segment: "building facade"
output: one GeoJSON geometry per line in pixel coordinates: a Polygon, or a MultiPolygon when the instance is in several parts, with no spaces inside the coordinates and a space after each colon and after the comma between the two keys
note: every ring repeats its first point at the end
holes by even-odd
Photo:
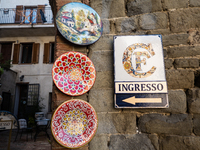
{"type": "MultiPolygon", "coordinates": [[[[17,76],[15,81],[15,91],[9,94],[13,95],[10,105],[14,106],[8,110],[13,113],[19,118],[25,118],[24,114],[28,115],[39,109],[47,114],[51,112],[51,108],[52,84],[51,70],[53,65],[54,59],[54,51],[55,33],[53,17],[51,9],[48,0],[38,0],[34,1],[28,0],[7,0],[9,1],[2,0],[0,3],[0,50],[4,59],[8,60],[12,60],[12,65],[10,69],[17,73],[17,76]],[[41,108],[36,107],[39,101],[41,108]]],[[[1,95],[4,92],[3,89],[1,95]]],[[[5,109],[3,106],[1,109],[5,109]]]]}

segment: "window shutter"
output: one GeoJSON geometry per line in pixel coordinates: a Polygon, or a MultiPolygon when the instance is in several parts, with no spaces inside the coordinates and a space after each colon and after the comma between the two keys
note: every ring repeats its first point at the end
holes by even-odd
{"type": "Polygon", "coordinates": [[[13,57],[12,64],[18,64],[19,60],[20,44],[14,44],[14,48],[13,57]]]}
{"type": "Polygon", "coordinates": [[[18,5],[17,7],[16,5],[16,10],[15,19],[15,23],[21,23],[22,19],[22,17],[23,5],[18,5]]]}
{"type": "Polygon", "coordinates": [[[37,23],[43,23],[40,11],[40,8],[44,14],[45,14],[44,10],[45,12],[45,5],[38,5],[37,8],[37,23]]]}
{"type": "Polygon", "coordinates": [[[44,52],[43,59],[43,63],[49,63],[50,47],[50,43],[44,43],[44,52]]]}
{"type": "Polygon", "coordinates": [[[38,63],[39,61],[39,52],[40,44],[38,43],[33,43],[32,56],[32,63],[38,63]]]}

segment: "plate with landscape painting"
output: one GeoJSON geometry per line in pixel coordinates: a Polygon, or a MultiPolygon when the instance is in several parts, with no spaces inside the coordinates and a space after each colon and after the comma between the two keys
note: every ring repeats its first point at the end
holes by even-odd
{"type": "Polygon", "coordinates": [[[82,45],[89,45],[95,42],[101,37],[103,30],[103,25],[99,15],[98,15],[96,11],[87,5],[77,2],[74,2],[63,5],[57,13],[56,18],[56,24],[59,31],[66,39],[75,44],[82,45]]]}
{"type": "Polygon", "coordinates": [[[90,59],[85,55],[81,53],[77,52],[68,52],[64,54],[63,54],[59,57],[58,57],[53,66],[52,71],[52,77],[54,82],[58,89],[62,91],[64,93],[71,96],[77,96],[81,95],[85,93],[91,89],[95,81],[96,77],[96,71],[94,65],[90,59]]]}
{"type": "Polygon", "coordinates": [[[54,137],[57,142],[63,146],[69,148],[79,148],[87,144],[87,143],[91,141],[95,134],[97,129],[98,123],[97,115],[94,109],[88,102],[78,99],[74,99],[65,102],[60,105],[55,111],[52,117],[51,124],[51,130],[54,137]]]}

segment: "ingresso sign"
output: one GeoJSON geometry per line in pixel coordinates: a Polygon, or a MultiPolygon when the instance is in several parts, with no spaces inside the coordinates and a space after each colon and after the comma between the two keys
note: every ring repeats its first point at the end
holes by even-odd
{"type": "Polygon", "coordinates": [[[142,36],[114,36],[114,55],[115,77],[115,93],[114,97],[115,103],[115,108],[164,108],[169,107],[168,103],[167,86],[165,75],[165,71],[163,54],[162,43],[161,35],[150,35],[146,36],[144,35],[142,36]]]}

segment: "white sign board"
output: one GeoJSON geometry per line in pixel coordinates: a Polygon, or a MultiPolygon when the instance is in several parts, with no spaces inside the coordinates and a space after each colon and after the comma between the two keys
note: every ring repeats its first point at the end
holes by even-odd
{"type": "Polygon", "coordinates": [[[115,83],[115,108],[130,108],[151,107],[149,108],[156,107],[168,107],[167,86],[165,75],[164,59],[163,54],[161,35],[145,35],[141,36],[114,36],[114,55],[115,77],[114,81],[115,83]],[[137,104],[128,102],[127,99],[131,99],[132,96],[134,100],[137,99],[137,104]],[[152,93],[155,94],[152,97],[152,93]],[[159,94],[163,96],[159,97],[159,94]],[[159,101],[156,100],[159,99],[159,101]]]}
{"type": "Polygon", "coordinates": [[[13,120],[12,122],[12,120],[7,120],[5,121],[0,121],[0,130],[4,130],[11,129],[12,125],[13,120]]]}

